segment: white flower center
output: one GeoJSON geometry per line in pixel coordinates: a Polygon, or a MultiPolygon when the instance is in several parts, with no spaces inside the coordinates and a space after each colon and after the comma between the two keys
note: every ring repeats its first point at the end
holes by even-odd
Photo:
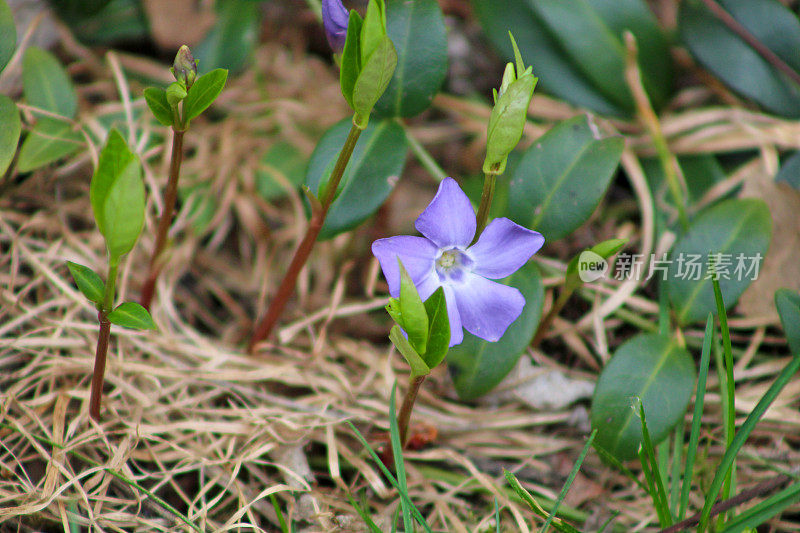
{"type": "Polygon", "coordinates": [[[442,281],[449,280],[460,281],[464,272],[471,269],[473,262],[463,251],[456,248],[440,251],[438,256],[435,261],[435,269],[442,281]]]}

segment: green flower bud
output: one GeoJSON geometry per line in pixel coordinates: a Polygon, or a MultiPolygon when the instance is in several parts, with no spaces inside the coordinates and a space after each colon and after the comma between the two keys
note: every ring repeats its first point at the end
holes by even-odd
{"type": "Polygon", "coordinates": [[[519,51],[513,36],[509,33],[515,53],[516,69],[514,64],[508,63],[504,72],[500,90],[494,92],[495,105],[490,116],[487,134],[487,152],[483,167],[483,171],[488,174],[500,174],[504,172],[508,155],[516,147],[523,133],[527,115],[527,111],[538,79],[532,75],[532,67],[525,68],[519,51]]]}
{"type": "Polygon", "coordinates": [[[171,71],[176,80],[180,83],[188,90],[194,82],[197,76],[197,62],[194,58],[188,46],[182,44],[176,55],[171,71]]]}

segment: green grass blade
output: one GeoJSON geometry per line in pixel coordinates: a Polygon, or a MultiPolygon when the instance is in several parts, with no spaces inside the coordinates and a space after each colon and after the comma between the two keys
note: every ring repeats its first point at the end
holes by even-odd
{"type": "Polygon", "coordinates": [[[770,518],[778,514],[787,507],[800,501],[800,483],[795,483],[776,494],[754,506],[743,513],[734,517],[726,523],[720,533],[733,533],[740,532],[749,528],[754,528],[762,524],[770,518]]]}
{"type": "Polygon", "coordinates": [[[560,505],[566,496],[586,456],[597,433],[597,429],[595,429],[589,437],[565,482],[563,487],[545,522],[540,531],[543,533],[547,533],[550,525],[556,515],[560,505]]]}
{"type": "MultiPolygon", "coordinates": [[[[726,376],[726,392],[727,403],[726,408],[725,429],[726,449],[731,446],[735,431],[735,384],[733,372],[733,363],[732,348],[725,306],[718,279],[716,275],[712,275],[712,281],[722,339],[726,376]]],[[[724,483],[722,493],[722,499],[728,499],[731,494],[735,477],[735,461],[731,466],[724,483]]],[[[719,516],[720,523],[724,520],[725,514],[723,513],[719,516]]]]}
{"type": "Polygon", "coordinates": [[[276,497],[275,494],[270,494],[270,499],[277,516],[279,522],[279,526],[282,533],[289,533],[289,529],[286,522],[276,497]]]}
{"type": "Polygon", "coordinates": [[[724,455],[707,493],[698,530],[702,532],[707,528],[711,509],[719,494],[727,474],[734,462],[737,454],[760,419],[777,396],[800,368],[800,354],[796,354],[793,358],[781,372],[748,416],[735,436],[730,446],[724,455]]]}
{"type": "Polygon", "coordinates": [[[499,506],[497,498],[495,496],[494,500],[495,512],[496,529],[496,533],[501,533],[500,524],[500,517],[499,506]]]}
{"type": "MultiPolygon", "coordinates": [[[[158,505],[198,533],[202,533],[204,529],[194,523],[185,515],[166,501],[151,491],[140,485],[134,480],[129,478],[117,471],[107,467],[102,467],[99,462],[83,454],[47,438],[31,434],[31,437],[50,446],[56,447],[67,452],[81,461],[86,463],[95,467],[100,467],[107,473],[145,495],[158,505]]],[[[0,423],[0,428],[14,431],[18,431],[16,427],[12,425],[4,423],[0,423]]]]}
{"type": "Polygon", "coordinates": [[[701,420],[704,404],[704,399],[709,368],[711,347],[713,336],[713,316],[709,312],[706,324],[701,356],[692,422],[683,478],[678,516],[679,521],[685,519],[693,476],[694,467],[699,439],[701,420]]]}
{"type": "Polygon", "coordinates": [[[358,504],[348,491],[347,497],[351,505],[356,511],[362,519],[368,528],[371,533],[382,533],[379,527],[375,523],[365,508],[358,504]]]}
{"type": "Polygon", "coordinates": [[[639,414],[642,426],[642,446],[639,452],[640,459],[648,484],[650,493],[656,509],[661,527],[667,527],[672,524],[672,517],[668,507],[667,498],[662,479],[659,466],[656,461],[655,452],[647,425],[644,406],[640,401],[639,406],[639,414]]]}
{"type": "Polygon", "coordinates": [[[389,406],[390,434],[390,439],[399,489],[398,490],[406,495],[406,498],[401,499],[401,505],[404,528],[405,532],[413,532],[413,527],[411,515],[408,507],[405,502],[411,500],[408,496],[407,479],[402,452],[402,444],[400,440],[399,431],[396,414],[396,407],[395,403],[397,383],[395,382],[392,389],[389,406]]]}
{"type": "MultiPolygon", "coordinates": [[[[504,469],[504,474],[509,485],[514,491],[530,508],[533,512],[543,518],[547,518],[549,515],[533,497],[519,482],[515,475],[509,471],[504,469]]],[[[552,526],[558,531],[565,533],[581,533],[576,529],[559,518],[555,518],[552,522],[552,526]]]]}
{"type": "Polygon", "coordinates": [[[679,502],[680,488],[680,471],[682,455],[684,427],[681,422],[676,427],[673,433],[673,441],[672,445],[673,453],[671,459],[670,479],[669,488],[670,492],[669,499],[669,507],[673,514],[677,514],[679,502]]]}
{"type": "Polygon", "coordinates": [[[430,527],[419,510],[408,497],[406,493],[400,492],[398,482],[392,474],[386,467],[375,452],[369,445],[364,437],[350,421],[346,421],[348,425],[354,433],[356,437],[365,448],[373,460],[393,487],[398,490],[401,500],[406,500],[406,503],[409,507],[411,513],[414,518],[424,529],[428,533],[433,533],[430,527]]]}

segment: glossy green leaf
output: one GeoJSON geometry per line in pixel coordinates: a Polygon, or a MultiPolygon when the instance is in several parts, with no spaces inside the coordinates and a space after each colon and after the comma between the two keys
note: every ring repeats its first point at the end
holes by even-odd
{"type": "Polygon", "coordinates": [[[775,183],[783,182],[787,183],[795,189],[800,190],[800,151],[796,151],[789,156],[789,157],[782,161],[780,168],[775,178],[775,183]]]}
{"type": "Polygon", "coordinates": [[[424,303],[429,326],[426,352],[422,357],[428,367],[434,368],[440,364],[448,352],[451,336],[451,332],[447,310],[446,300],[443,288],[439,287],[424,303]]]}
{"type": "Polygon", "coordinates": [[[1,73],[13,55],[16,48],[16,40],[17,34],[12,12],[6,0],[0,0],[0,71],[1,73]]]}
{"type": "Polygon", "coordinates": [[[27,172],[46,165],[69,155],[82,148],[85,144],[85,140],[81,133],[74,131],[71,124],[62,120],[49,117],[40,117],[36,124],[23,141],[17,163],[17,169],[21,172],[27,172]]]}
{"type": "Polygon", "coordinates": [[[695,386],[695,369],[691,355],[669,338],[655,334],[641,334],[623,343],[601,373],[593,396],[591,418],[592,428],[599,431],[594,444],[621,461],[635,458],[642,438],[641,421],[635,411],[639,398],[646,412],[648,427],[654,444],[660,442],[683,417],[695,386]]]}
{"type": "Polygon", "coordinates": [[[800,295],[796,292],[785,289],[781,289],[775,292],[775,304],[790,348],[792,353],[797,356],[800,352],[800,295]]]}
{"type": "Polygon", "coordinates": [[[521,315],[507,330],[498,342],[485,341],[465,331],[464,340],[461,344],[451,347],[447,357],[448,366],[459,397],[465,400],[471,400],[487,393],[502,381],[505,376],[512,370],[535,334],[541,315],[544,294],[541,276],[535,264],[529,263],[512,275],[499,282],[518,288],[525,298],[526,303],[521,315]]]}
{"type": "Polygon", "coordinates": [[[434,0],[416,0],[412,2],[405,0],[389,0],[387,4],[387,34],[396,47],[398,60],[394,75],[389,85],[375,107],[378,116],[398,116],[409,117],[417,115],[429,107],[434,97],[440,89],[447,73],[447,38],[443,15],[438,3],[434,0]]]}
{"type": "Polygon", "coordinates": [[[124,302],[118,306],[107,315],[108,320],[115,325],[137,330],[153,330],[157,329],[156,325],[148,311],[138,303],[132,302],[124,302]]]}
{"type": "Polygon", "coordinates": [[[261,22],[259,3],[247,0],[226,0],[222,2],[217,2],[217,20],[216,24],[201,43],[193,48],[194,57],[198,59],[198,67],[201,72],[207,72],[218,68],[227,69],[233,72],[241,71],[249,59],[258,41],[261,22]]]}
{"type": "Polygon", "coordinates": [[[198,77],[192,86],[183,102],[183,117],[186,124],[190,121],[198,116],[210,106],[216,99],[224,88],[227,78],[228,71],[223,69],[217,69],[198,77]]]}
{"type": "Polygon", "coordinates": [[[624,115],[628,106],[621,107],[613,103],[590,83],[576,66],[572,64],[564,52],[530,5],[529,0],[504,0],[503,9],[498,9],[496,0],[471,0],[475,14],[492,43],[508,61],[513,60],[513,50],[507,35],[509,31],[514,35],[522,54],[535,68],[542,89],[575,105],[588,108],[606,115],[624,115]]]}
{"type": "Polygon", "coordinates": [[[93,176],[90,187],[90,199],[96,222],[100,231],[104,236],[111,261],[114,262],[133,248],[143,227],[145,210],[145,193],[141,167],[137,156],[131,151],[119,132],[115,129],[110,131],[107,142],[100,154],[98,166],[93,176]]]}
{"type": "Polygon", "coordinates": [[[409,342],[418,354],[424,354],[427,348],[428,326],[428,318],[425,305],[421,299],[413,281],[398,257],[400,276],[400,296],[398,300],[399,317],[395,315],[395,319],[399,318],[398,324],[407,333],[409,342]]]}
{"type": "Polygon", "coordinates": [[[149,87],[144,90],[143,94],[146,102],[149,108],[157,120],[164,126],[173,126],[173,115],[172,110],[167,100],[166,93],[163,89],[154,87],[149,87]]]}
{"type": "Polygon", "coordinates": [[[16,152],[21,131],[21,123],[17,107],[11,99],[4,95],[0,95],[0,177],[5,173],[13,158],[16,152]]]}
{"type": "Polygon", "coordinates": [[[408,340],[403,334],[399,326],[394,325],[390,331],[389,338],[392,343],[406,360],[411,368],[412,375],[417,376],[423,376],[430,373],[430,368],[411,345],[408,340]]]}
{"type": "Polygon", "coordinates": [[[569,2],[555,2],[548,0],[506,0],[501,10],[493,0],[472,0],[476,14],[493,43],[510,61],[512,48],[506,44],[508,30],[513,33],[525,58],[532,64],[544,90],[580,106],[584,106],[604,114],[620,115],[631,114],[634,110],[634,104],[624,78],[625,48],[622,35],[627,29],[635,35],[639,49],[639,61],[644,84],[656,109],[665,103],[672,86],[671,60],[667,41],[654,16],[642,0],[576,0],[569,2]]]}
{"type": "Polygon", "coordinates": [[[375,104],[383,94],[391,80],[395,70],[398,58],[394,47],[389,37],[384,37],[379,43],[374,51],[362,65],[354,86],[352,101],[353,109],[362,121],[368,118],[375,104]]]}
{"type": "Polygon", "coordinates": [[[361,60],[360,37],[363,21],[361,17],[355,10],[351,10],[348,24],[346,42],[342,53],[340,73],[340,85],[344,98],[353,109],[353,93],[358,76],[361,69],[361,60]]]}
{"type": "Polygon", "coordinates": [[[510,184],[509,197],[509,217],[520,225],[534,229],[542,233],[549,242],[563,238],[585,222],[595,210],[606,191],[617,167],[624,145],[622,137],[604,137],[598,133],[595,125],[583,115],[560,123],[538,140],[527,150],[516,168],[510,184]]]}
{"type": "MultiPolygon", "coordinates": [[[[726,26],[704,6],[700,0],[682,1],[679,16],[679,29],[681,38],[696,59],[735,91],[775,113],[790,117],[800,117],[800,87],[776,69],[748,44],[726,26]]],[[[720,0],[720,5],[753,36],[796,71],[800,71],[800,56],[796,53],[800,46],[800,22],[795,14],[776,0],[720,0]]]]}
{"type": "Polygon", "coordinates": [[[89,267],[68,261],[67,266],[78,288],[88,300],[98,305],[103,303],[105,286],[100,276],[89,267]]]}
{"type": "Polygon", "coordinates": [[[304,180],[307,163],[307,159],[300,150],[290,143],[283,141],[279,141],[272,145],[263,156],[256,171],[255,180],[256,190],[263,199],[272,200],[285,196],[288,190],[299,188],[304,180]]]}
{"type": "MultiPolygon", "coordinates": [[[[332,205],[320,234],[320,239],[327,239],[358,225],[375,212],[390,194],[404,167],[407,150],[407,142],[403,128],[392,120],[372,121],[359,138],[339,186],[337,198],[332,205]]],[[[326,170],[332,167],[332,162],[337,158],[352,125],[351,120],[347,119],[336,124],[324,134],[311,156],[306,177],[306,183],[310,190],[318,194],[322,181],[327,182],[329,175],[326,170]]]]}
{"type": "MultiPolygon", "coordinates": [[[[110,0],[103,9],[88,16],[72,12],[59,10],[60,17],[69,25],[71,30],[82,42],[92,44],[106,44],[124,42],[139,42],[150,38],[149,22],[143,8],[141,0],[110,0]]],[[[81,3],[81,0],[71,0],[75,3],[81,3]]]]}
{"type": "Polygon", "coordinates": [[[690,224],[689,231],[676,242],[672,250],[666,287],[678,319],[683,325],[704,319],[709,312],[717,314],[711,278],[708,274],[709,254],[721,254],[717,270],[723,297],[727,308],[732,307],[757,274],[760,263],[767,251],[772,233],[771,215],[765,203],[759,199],[730,199],[719,203],[704,211],[690,224]]]}
{"type": "Polygon", "coordinates": [[[73,118],[77,111],[77,97],[72,83],[65,69],[51,53],[38,47],[30,47],[23,53],[22,70],[25,100],[30,105],[69,118],[73,118]]]}

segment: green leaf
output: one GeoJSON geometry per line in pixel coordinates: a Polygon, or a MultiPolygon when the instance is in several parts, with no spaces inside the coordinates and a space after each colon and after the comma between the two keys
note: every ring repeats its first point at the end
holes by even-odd
{"type": "Polygon", "coordinates": [[[12,12],[6,0],[0,0],[0,71],[1,73],[15,52],[17,34],[12,12]]]}
{"type": "Polygon", "coordinates": [[[634,104],[624,78],[625,48],[623,42],[623,31],[630,30],[636,38],[639,49],[639,62],[645,87],[657,109],[665,103],[672,86],[671,60],[667,41],[654,16],[642,0],[576,0],[569,2],[554,2],[547,0],[506,0],[501,10],[493,0],[472,0],[476,14],[494,45],[501,50],[507,60],[513,60],[512,50],[507,41],[507,32],[512,31],[523,55],[534,67],[544,90],[579,106],[587,107],[603,114],[622,115],[634,113],[634,104]]]}
{"type": "Polygon", "coordinates": [[[69,118],[74,118],[77,111],[77,97],[71,81],[66,71],[57,59],[49,51],[36,47],[30,47],[24,52],[22,64],[22,71],[25,99],[29,105],[69,118]]]}
{"type": "Polygon", "coordinates": [[[727,521],[721,529],[721,533],[738,533],[746,531],[756,531],[756,527],[761,525],[774,516],[776,516],[789,506],[800,502],[800,483],[794,483],[777,493],[773,495],[727,521]]]}
{"type": "Polygon", "coordinates": [[[84,296],[90,301],[98,305],[103,303],[105,286],[100,276],[89,267],[68,261],[67,266],[77,286],[84,296]]]}
{"type": "Polygon", "coordinates": [[[219,95],[225,86],[228,72],[223,69],[216,69],[197,78],[195,82],[189,90],[187,95],[183,102],[183,116],[186,126],[193,119],[197,117],[211,105],[219,95]]]}
{"type": "Polygon", "coordinates": [[[256,190],[263,199],[274,200],[285,196],[288,188],[298,189],[303,182],[308,159],[293,145],[284,141],[279,141],[272,145],[263,156],[260,161],[255,176],[255,182],[256,190]]]}
{"type": "Polygon", "coordinates": [[[342,55],[340,73],[340,85],[344,98],[353,109],[353,93],[358,76],[361,70],[361,60],[360,37],[363,24],[363,20],[355,10],[351,10],[349,18],[346,40],[342,55]]]}
{"type": "Polygon", "coordinates": [[[730,199],[721,202],[702,212],[690,225],[689,231],[678,240],[672,249],[668,275],[666,281],[668,293],[680,323],[686,324],[701,320],[710,312],[716,314],[716,309],[711,278],[708,272],[709,254],[722,254],[717,270],[724,300],[728,309],[733,306],[757,273],[761,258],[766,254],[772,234],[771,216],[765,203],[758,199],[730,199]]]}
{"type": "Polygon", "coordinates": [[[465,331],[463,343],[451,347],[447,357],[447,361],[456,391],[462,400],[471,400],[489,392],[510,372],[526,349],[536,331],[541,315],[544,294],[541,276],[535,264],[529,263],[512,275],[499,282],[515,287],[520,290],[526,301],[520,317],[512,324],[498,342],[485,341],[465,331]]]}
{"type": "Polygon", "coordinates": [[[579,107],[586,107],[602,114],[620,116],[627,112],[628,106],[620,107],[612,102],[590,83],[576,65],[572,64],[560,46],[531,6],[528,0],[504,0],[503,9],[497,9],[497,0],[471,0],[476,16],[495,48],[500,51],[505,60],[510,61],[514,59],[513,49],[508,38],[509,30],[514,35],[523,57],[527,58],[535,67],[542,89],[579,107]]]}
{"type": "Polygon", "coordinates": [[[396,69],[390,83],[375,107],[375,112],[380,116],[396,116],[409,117],[417,115],[429,107],[435,95],[439,92],[447,72],[447,42],[446,29],[441,9],[435,0],[417,0],[410,2],[403,0],[390,0],[387,4],[387,34],[395,46],[398,57],[396,69]]]}
{"type": "Polygon", "coordinates": [[[145,192],[139,160],[116,129],[111,129],[107,142],[100,155],[97,169],[93,176],[90,187],[90,199],[99,231],[104,235],[109,253],[112,262],[131,250],[135,244],[143,227],[145,210],[145,192]]]}
{"type": "Polygon", "coordinates": [[[107,315],[108,320],[115,325],[138,330],[155,330],[157,328],[149,312],[139,304],[134,302],[123,302],[107,315]]]}
{"type": "Polygon", "coordinates": [[[650,434],[654,443],[660,442],[683,417],[694,388],[695,371],[691,355],[669,338],[655,334],[641,334],[627,341],[619,347],[600,375],[593,397],[591,418],[592,428],[599,430],[594,444],[621,461],[636,458],[642,434],[641,422],[634,410],[637,404],[634,399],[639,398],[646,412],[650,434]]]}
{"type": "Polygon", "coordinates": [[[418,354],[424,354],[427,348],[428,326],[428,319],[426,308],[421,299],[413,281],[398,256],[398,261],[400,273],[400,295],[398,302],[400,320],[397,324],[407,332],[409,342],[418,354]]]}
{"type": "Polygon", "coordinates": [[[154,87],[149,87],[144,90],[144,96],[146,103],[157,120],[164,126],[173,126],[173,115],[172,110],[167,100],[166,93],[163,89],[154,87]]]}
{"type": "MultiPolygon", "coordinates": [[[[21,129],[21,123],[17,107],[11,99],[4,95],[0,95],[0,178],[5,173],[14,157],[17,150],[21,129]]],[[[2,4],[3,0],[0,0],[0,18],[2,15],[2,4]]]]}
{"type": "Polygon", "coordinates": [[[353,109],[364,121],[369,116],[376,102],[383,94],[392,78],[397,62],[397,55],[394,47],[389,37],[384,37],[379,43],[375,50],[364,63],[356,81],[353,91],[353,109]]]}
{"type": "MultiPolygon", "coordinates": [[[[150,38],[149,22],[143,8],[141,0],[110,0],[103,9],[88,16],[68,11],[58,10],[61,17],[70,27],[73,33],[84,43],[108,45],[113,43],[126,42],[139,42],[150,38]]],[[[70,3],[82,4],[82,0],[71,0],[70,3]]],[[[52,2],[58,7],[62,2],[52,2]]]]}
{"type": "MultiPolygon", "coordinates": [[[[678,23],[681,38],[698,61],[735,91],[775,113],[790,117],[800,117],[800,88],[770,64],[753,48],[729,29],[698,0],[681,2],[678,23]]],[[[719,3],[738,23],[776,55],[796,71],[800,71],[800,57],[796,54],[800,46],[800,22],[793,12],[776,0],[724,0],[719,3]]]]}
{"type": "Polygon", "coordinates": [[[75,131],[70,123],[50,117],[41,117],[23,141],[17,163],[17,169],[21,172],[27,172],[46,165],[67,156],[84,147],[85,142],[83,137],[79,132],[75,131]]]}
{"type": "Polygon", "coordinates": [[[395,325],[390,329],[389,339],[410,365],[413,376],[422,376],[430,373],[430,369],[424,361],[411,345],[408,340],[403,334],[399,326],[395,325]]]}
{"type": "Polygon", "coordinates": [[[427,337],[427,351],[421,356],[428,367],[434,368],[440,364],[447,354],[451,337],[451,331],[447,309],[446,300],[443,288],[439,287],[424,303],[425,309],[428,319],[429,327],[427,337]]]}
{"type": "Polygon", "coordinates": [[[786,337],[791,351],[795,356],[800,355],[800,294],[786,289],[781,289],[775,292],[775,302],[786,337]]]}
{"type": "Polygon", "coordinates": [[[775,183],[783,182],[787,183],[795,189],[800,191],[800,151],[794,151],[786,160],[782,161],[780,168],[775,178],[775,183]]]}
{"type": "Polygon", "coordinates": [[[598,134],[596,126],[590,123],[586,116],[580,116],[560,123],[535,142],[524,154],[516,169],[510,184],[509,198],[509,217],[522,226],[532,228],[542,233],[549,242],[563,238],[585,222],[597,207],[605,192],[617,167],[624,145],[623,139],[619,137],[603,137],[598,134]]]}
{"type": "MultiPolygon", "coordinates": [[[[393,120],[373,121],[361,134],[340,183],[336,199],[332,205],[320,234],[320,239],[329,239],[358,225],[375,212],[391,193],[397,180],[402,173],[406,158],[407,142],[403,128],[393,120]]],[[[321,183],[326,182],[329,175],[325,171],[338,156],[352,125],[348,118],[335,125],[325,133],[315,149],[310,159],[306,176],[306,183],[310,190],[318,193],[321,189],[321,183]]]]}
{"type": "Polygon", "coordinates": [[[233,72],[239,72],[244,68],[253,51],[258,40],[261,21],[259,2],[247,0],[227,0],[216,3],[217,13],[217,22],[202,42],[193,48],[194,57],[199,61],[198,66],[201,72],[208,72],[217,68],[227,69],[233,72]]]}

